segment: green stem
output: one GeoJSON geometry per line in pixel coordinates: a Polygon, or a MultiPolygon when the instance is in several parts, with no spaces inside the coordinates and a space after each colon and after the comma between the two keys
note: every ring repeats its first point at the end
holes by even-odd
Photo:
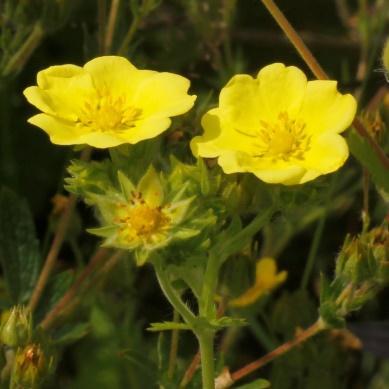
{"type": "Polygon", "coordinates": [[[3,69],[2,76],[8,76],[12,73],[16,73],[20,71],[30,57],[34,50],[35,50],[42,40],[44,35],[44,30],[40,22],[36,22],[30,34],[24,43],[16,53],[12,57],[3,69]]]}
{"type": "Polygon", "coordinates": [[[197,333],[197,337],[199,342],[201,358],[202,378],[203,385],[203,389],[215,389],[215,379],[214,356],[214,335],[215,335],[213,331],[206,330],[201,332],[197,333]]]}
{"type": "MultiPolygon", "coordinates": [[[[172,329],[171,342],[169,356],[168,372],[167,374],[170,381],[173,378],[177,360],[178,347],[179,339],[179,330],[175,329],[173,331],[172,329]]],[[[173,318],[173,322],[178,323],[180,322],[180,317],[177,311],[178,310],[174,310],[173,318]]]]}
{"type": "Polygon", "coordinates": [[[221,264],[218,257],[211,252],[209,255],[207,265],[206,271],[204,277],[203,286],[200,303],[200,315],[209,319],[214,319],[216,314],[214,299],[217,285],[219,269],[221,264]]]}
{"type": "Polygon", "coordinates": [[[118,55],[124,55],[134,35],[138,28],[138,26],[140,22],[140,17],[136,16],[135,15],[130,26],[122,43],[118,51],[118,55]]]}
{"type": "Polygon", "coordinates": [[[154,266],[158,281],[161,288],[164,294],[168,300],[175,310],[179,313],[186,323],[190,325],[194,325],[196,318],[193,313],[184,303],[181,298],[176,291],[171,285],[170,282],[159,261],[155,261],[154,266]]]}
{"type": "Polygon", "coordinates": [[[317,224],[311,246],[309,252],[301,283],[300,287],[302,290],[307,288],[308,284],[314,265],[317,254],[324,229],[330,203],[331,198],[334,190],[337,179],[337,175],[333,175],[325,198],[324,209],[317,224]]]}
{"type": "Polygon", "coordinates": [[[269,334],[267,334],[265,330],[259,322],[257,318],[251,314],[246,315],[246,319],[249,325],[248,329],[249,328],[255,337],[266,350],[266,351],[270,351],[275,348],[276,345],[272,339],[270,339],[269,334]]]}
{"type": "Polygon", "coordinates": [[[327,212],[325,211],[320,218],[317,224],[312,242],[308,256],[307,262],[305,267],[304,272],[301,283],[301,289],[306,289],[310,277],[312,272],[319,246],[322,236],[325,224],[327,212]]]}

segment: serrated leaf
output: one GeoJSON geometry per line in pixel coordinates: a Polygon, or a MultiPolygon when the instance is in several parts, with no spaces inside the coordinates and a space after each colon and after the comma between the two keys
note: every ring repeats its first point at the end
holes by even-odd
{"type": "Polygon", "coordinates": [[[368,170],[371,175],[372,179],[377,186],[379,188],[383,189],[387,194],[389,191],[389,171],[385,168],[377,155],[368,142],[361,137],[353,128],[349,134],[347,138],[348,144],[350,148],[351,152],[358,161],[368,170]]]}
{"type": "Polygon", "coordinates": [[[25,303],[29,298],[33,289],[39,274],[42,260],[39,250],[39,246],[31,213],[26,202],[9,189],[3,188],[0,192],[0,261],[4,272],[4,276],[8,291],[15,304],[20,303],[25,303]]]}
{"type": "Polygon", "coordinates": [[[270,382],[264,379],[259,379],[247,384],[238,387],[235,389],[263,389],[270,388],[271,385],[270,382]]]}
{"type": "Polygon", "coordinates": [[[190,326],[184,323],[171,322],[165,321],[167,322],[155,323],[151,323],[149,328],[146,329],[149,331],[155,332],[160,331],[181,330],[191,330],[190,326]]]}

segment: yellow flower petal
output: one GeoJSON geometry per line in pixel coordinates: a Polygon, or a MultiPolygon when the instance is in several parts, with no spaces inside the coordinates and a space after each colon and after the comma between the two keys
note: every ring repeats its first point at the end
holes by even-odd
{"type": "Polygon", "coordinates": [[[67,121],[59,118],[55,118],[49,115],[45,114],[38,114],[28,119],[28,122],[37,126],[44,130],[50,137],[51,142],[57,144],[61,145],[82,144],[79,140],[80,134],[77,127],[74,126],[73,123],[67,121]]]}
{"type": "Polygon", "coordinates": [[[349,155],[348,145],[343,137],[335,133],[325,133],[313,139],[311,149],[305,154],[304,165],[308,172],[301,178],[301,184],[323,174],[327,174],[338,170],[345,162],[349,155]]]}
{"type": "MultiPolygon", "coordinates": [[[[135,95],[135,103],[142,111],[146,115],[151,115],[161,117],[167,116],[172,117],[186,112],[193,107],[196,96],[192,95],[186,95],[190,86],[190,81],[182,76],[166,72],[159,73],[153,72],[141,82],[135,95]]],[[[137,73],[142,74],[143,70],[137,73]]]]}
{"type": "Polygon", "coordinates": [[[276,261],[272,258],[268,257],[264,257],[257,262],[256,267],[256,279],[255,284],[240,296],[230,301],[229,305],[233,307],[243,307],[252,304],[264,295],[272,290],[278,286],[286,280],[287,276],[287,272],[283,271],[277,274],[277,268],[276,261]]]}
{"type": "Polygon", "coordinates": [[[304,100],[302,104],[300,115],[307,124],[307,131],[314,134],[326,132],[340,133],[350,126],[355,116],[357,107],[356,100],[350,94],[342,95],[337,90],[337,81],[315,80],[308,83],[304,100]]]}
{"type": "MultiPolygon", "coordinates": [[[[305,75],[301,70],[296,67],[292,66],[285,67],[283,63],[276,63],[263,67],[258,74],[258,80],[260,85],[259,92],[261,100],[265,107],[268,114],[268,118],[272,120],[276,119],[280,112],[286,112],[292,116],[296,114],[300,109],[304,96],[307,85],[307,80],[305,75]]],[[[267,118],[263,116],[263,121],[267,118]]]]}
{"type": "Polygon", "coordinates": [[[124,143],[135,144],[143,140],[150,139],[157,136],[170,127],[171,121],[169,118],[162,118],[150,117],[140,121],[136,123],[134,127],[128,129],[116,135],[121,144],[124,143]]]}
{"type": "Polygon", "coordinates": [[[92,79],[82,68],[72,65],[63,65],[61,66],[53,66],[42,71],[38,72],[37,79],[38,86],[29,87],[24,90],[24,94],[29,102],[45,113],[64,119],[69,120],[76,121],[83,108],[85,100],[93,93],[94,93],[92,79]]]}
{"type": "Polygon", "coordinates": [[[220,109],[212,109],[205,114],[202,118],[201,124],[205,130],[204,135],[193,138],[190,145],[195,156],[200,156],[210,158],[219,156],[221,150],[231,150],[238,149],[243,146],[249,147],[252,142],[252,139],[243,139],[247,142],[243,144],[242,140],[238,145],[236,142],[234,136],[239,136],[238,132],[234,131],[230,122],[225,123],[223,129],[220,119],[220,109]]]}
{"type": "Polygon", "coordinates": [[[130,93],[135,89],[132,85],[132,82],[137,74],[137,68],[129,61],[126,58],[117,56],[104,56],[102,57],[98,57],[86,63],[84,66],[85,71],[89,73],[93,80],[94,86],[98,91],[109,90],[116,90],[121,92],[119,93],[125,93],[127,88],[131,88],[130,93]]]}
{"type": "Polygon", "coordinates": [[[243,130],[249,132],[256,129],[258,122],[258,117],[265,114],[264,109],[264,103],[260,100],[259,91],[259,84],[257,80],[248,75],[241,74],[233,77],[222,90],[220,93],[219,102],[219,110],[221,114],[220,116],[224,121],[228,121],[235,130],[243,130]],[[241,109],[243,105],[246,109],[241,109]]]}

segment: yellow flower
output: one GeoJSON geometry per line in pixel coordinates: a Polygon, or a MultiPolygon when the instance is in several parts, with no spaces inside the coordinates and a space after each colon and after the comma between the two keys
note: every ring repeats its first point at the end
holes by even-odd
{"type": "Polygon", "coordinates": [[[110,193],[105,195],[98,201],[98,196],[91,196],[96,200],[102,219],[103,227],[87,229],[91,233],[106,239],[102,246],[119,248],[127,250],[134,250],[137,263],[141,265],[145,262],[152,251],[165,247],[172,241],[190,238],[200,233],[200,229],[192,228],[189,224],[185,225],[187,213],[194,197],[182,198],[183,192],[171,199],[167,199],[165,191],[160,178],[154,168],[150,167],[135,187],[124,173],[118,171],[118,178],[121,188],[121,193],[110,193]]]}
{"type": "Polygon", "coordinates": [[[209,158],[218,157],[218,162],[225,173],[250,172],[267,183],[280,183],[288,185],[301,184],[314,179],[320,175],[335,171],[343,165],[348,156],[348,149],[345,139],[339,134],[351,124],[356,112],[356,101],[350,94],[343,95],[338,92],[336,81],[308,81],[302,71],[293,66],[287,67],[280,63],[265,66],[258,74],[257,78],[242,74],[234,76],[222,90],[219,99],[219,106],[207,112],[202,119],[202,125],[205,131],[203,135],[193,139],[191,145],[194,155],[209,158]]]}
{"type": "Polygon", "coordinates": [[[257,261],[256,268],[256,280],[254,285],[237,298],[231,300],[228,304],[232,307],[243,307],[252,304],[264,295],[272,290],[278,286],[286,280],[287,276],[287,271],[282,271],[277,274],[277,266],[276,262],[273,258],[265,257],[257,261]]]}
{"type": "Polygon", "coordinates": [[[193,105],[196,97],[187,94],[190,83],[188,79],[172,73],[138,69],[123,57],[111,56],[94,58],[82,67],[71,65],[52,66],[38,73],[36,86],[29,87],[23,92],[28,101],[43,112],[30,118],[29,122],[41,128],[49,135],[52,142],[61,145],[86,144],[99,148],[113,147],[125,143],[134,144],[145,139],[153,138],[167,129],[171,123],[170,117],[186,113],[193,105]]]}

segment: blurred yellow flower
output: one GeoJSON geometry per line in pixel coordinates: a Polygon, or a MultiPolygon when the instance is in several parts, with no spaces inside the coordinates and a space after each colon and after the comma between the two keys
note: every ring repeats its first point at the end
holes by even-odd
{"type": "Polygon", "coordinates": [[[265,66],[258,74],[257,78],[242,74],[234,76],[222,90],[219,99],[219,106],[207,112],[202,119],[204,134],[193,139],[190,145],[195,156],[210,158],[218,157],[218,162],[225,173],[250,172],[267,183],[281,183],[287,185],[302,184],[317,177],[338,170],[348,158],[348,149],[345,139],[339,134],[351,124],[356,112],[356,100],[349,94],[343,95],[338,92],[336,81],[326,81],[322,80],[308,81],[302,71],[293,66],[287,67],[280,63],[265,66]]]}
{"type": "Polygon", "coordinates": [[[231,300],[228,304],[232,307],[243,307],[252,304],[267,293],[277,287],[285,281],[287,277],[287,271],[282,271],[277,274],[277,266],[276,262],[273,258],[265,257],[256,262],[256,280],[254,285],[237,298],[231,300]]]}
{"type": "Polygon", "coordinates": [[[91,60],[82,67],[71,65],[52,66],[39,72],[37,76],[37,85],[25,89],[24,94],[29,102],[43,112],[30,118],[29,122],[41,128],[49,135],[52,142],[61,145],[86,144],[99,148],[113,147],[125,143],[134,144],[145,139],[153,138],[167,129],[171,123],[170,117],[186,113],[193,105],[196,97],[186,94],[191,83],[187,78],[171,73],[138,69],[125,58],[116,56],[103,56],[91,60]]]}

